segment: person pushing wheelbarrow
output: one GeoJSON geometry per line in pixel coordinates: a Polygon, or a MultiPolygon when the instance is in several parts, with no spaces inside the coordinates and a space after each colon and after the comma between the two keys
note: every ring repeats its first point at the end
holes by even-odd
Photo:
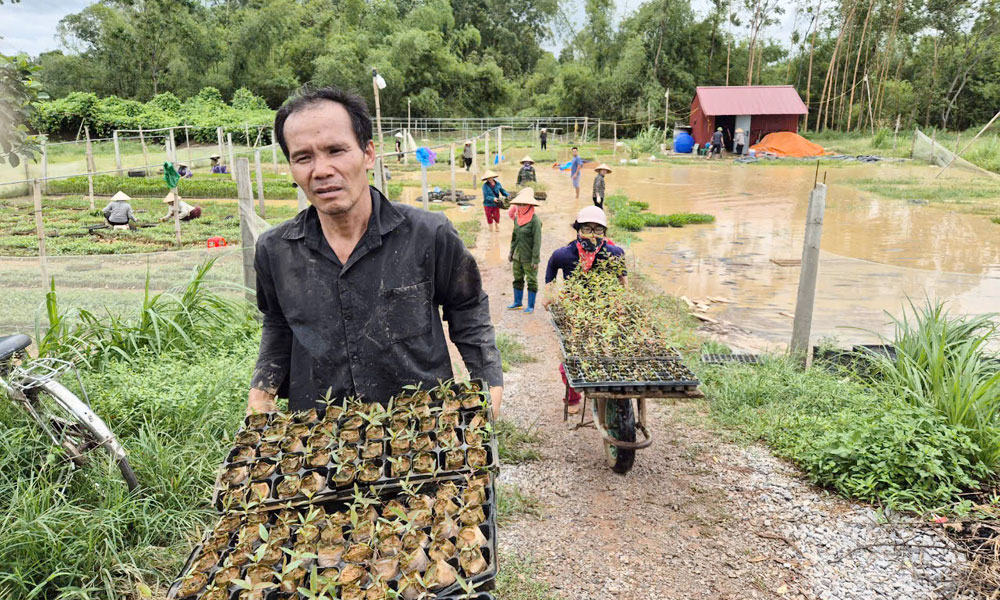
{"type": "MultiPolygon", "coordinates": [[[[545,295],[542,304],[547,311],[557,295],[555,282],[561,270],[564,280],[569,277],[579,268],[585,272],[613,260],[621,260],[619,282],[623,285],[627,285],[627,275],[623,259],[625,251],[606,238],[607,230],[607,217],[603,210],[595,206],[589,206],[580,210],[572,226],[577,232],[576,240],[554,251],[547,264],[545,280],[545,295]]],[[[559,371],[566,388],[565,401],[571,414],[578,413],[581,397],[580,393],[569,386],[564,365],[560,364],[559,371]]]]}

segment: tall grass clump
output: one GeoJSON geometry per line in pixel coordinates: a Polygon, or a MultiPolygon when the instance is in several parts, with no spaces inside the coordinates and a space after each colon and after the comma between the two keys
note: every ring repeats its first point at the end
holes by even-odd
{"type": "Polygon", "coordinates": [[[964,431],[975,443],[975,459],[992,470],[1000,469],[1000,366],[987,349],[990,342],[995,341],[998,326],[996,314],[969,316],[951,316],[943,303],[928,301],[921,308],[910,302],[911,314],[904,313],[900,318],[893,317],[895,331],[892,343],[896,350],[895,357],[873,354],[869,358],[879,376],[879,387],[883,395],[902,400],[915,407],[929,408],[942,416],[949,425],[964,431]]]}
{"type": "Polygon", "coordinates": [[[100,316],[92,311],[79,308],[73,316],[60,310],[54,280],[46,298],[47,327],[37,319],[35,337],[40,355],[73,358],[76,364],[95,369],[112,359],[129,360],[147,351],[158,353],[196,351],[239,339],[247,339],[255,330],[252,308],[238,296],[228,296],[210,287],[207,277],[216,260],[212,259],[195,268],[186,286],[174,292],[150,293],[148,273],[144,297],[138,318],[126,318],[110,312],[100,316]]]}
{"type": "Polygon", "coordinates": [[[961,494],[985,487],[996,473],[977,458],[979,447],[968,427],[953,424],[926,404],[912,404],[845,374],[832,374],[817,368],[802,371],[794,361],[774,356],[759,366],[705,367],[699,372],[710,400],[713,417],[718,422],[739,432],[746,441],[763,440],[779,455],[795,462],[814,482],[831,488],[845,496],[886,505],[898,510],[957,512],[969,508],[961,494]]]}

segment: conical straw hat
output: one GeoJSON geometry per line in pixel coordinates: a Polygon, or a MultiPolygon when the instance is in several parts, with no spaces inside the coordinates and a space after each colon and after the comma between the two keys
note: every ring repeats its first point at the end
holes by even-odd
{"type": "Polygon", "coordinates": [[[499,178],[498,174],[490,170],[486,170],[481,177],[481,181],[484,181],[490,178],[499,178]]]}
{"type": "Polygon", "coordinates": [[[604,170],[611,174],[612,170],[606,163],[602,163],[593,169],[596,171],[604,170]]]}
{"type": "Polygon", "coordinates": [[[540,204],[534,199],[534,190],[531,188],[524,188],[509,202],[513,204],[539,206],[540,204]]]}
{"type": "Polygon", "coordinates": [[[522,158],[519,162],[523,164],[523,163],[527,162],[534,163],[535,161],[528,156],[526,154],[526,156],[522,158]]]}
{"type": "Polygon", "coordinates": [[[130,196],[119,190],[111,199],[113,201],[126,201],[131,200],[130,196]]]}

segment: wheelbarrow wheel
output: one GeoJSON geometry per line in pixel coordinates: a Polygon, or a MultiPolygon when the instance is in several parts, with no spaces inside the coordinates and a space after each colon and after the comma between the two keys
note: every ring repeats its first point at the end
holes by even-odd
{"type": "MultiPolygon", "coordinates": [[[[636,439],[636,429],[635,416],[632,400],[606,400],[604,420],[609,435],[617,440],[634,443],[636,439]]],[[[623,474],[628,472],[634,466],[635,450],[619,448],[607,442],[604,442],[606,462],[615,473],[623,474]]]]}

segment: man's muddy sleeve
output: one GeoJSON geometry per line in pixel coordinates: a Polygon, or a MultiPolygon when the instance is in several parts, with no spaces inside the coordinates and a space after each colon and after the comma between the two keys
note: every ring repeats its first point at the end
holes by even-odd
{"type": "Polygon", "coordinates": [[[445,220],[437,230],[435,245],[435,302],[443,307],[443,318],[449,323],[449,337],[459,351],[472,378],[484,379],[489,386],[503,386],[503,379],[500,355],[496,345],[494,330],[490,317],[488,296],[483,289],[481,277],[476,261],[460,239],[456,230],[449,221],[445,220]]]}
{"type": "Polygon", "coordinates": [[[292,344],[292,332],[281,310],[271,272],[266,250],[263,245],[258,243],[255,260],[257,298],[258,306],[263,316],[263,329],[258,358],[251,382],[251,387],[275,394],[289,375],[292,344]]]}

